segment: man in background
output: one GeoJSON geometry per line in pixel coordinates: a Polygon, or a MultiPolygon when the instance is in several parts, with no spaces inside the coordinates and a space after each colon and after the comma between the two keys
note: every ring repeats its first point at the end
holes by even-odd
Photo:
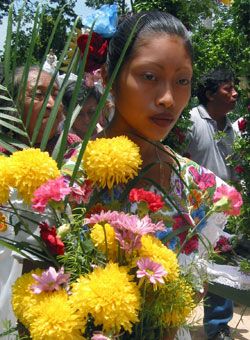
{"type": "MultiPolygon", "coordinates": [[[[186,152],[190,158],[199,164],[210,170],[225,181],[230,182],[235,176],[233,169],[227,163],[227,158],[232,152],[232,147],[235,137],[235,133],[232,125],[227,115],[235,107],[238,95],[234,86],[234,77],[231,71],[223,68],[217,68],[202,77],[198,84],[197,95],[199,101],[199,105],[191,110],[191,120],[193,124],[187,137],[189,142],[186,152]]],[[[233,305],[232,301],[208,292],[204,305],[204,327],[208,340],[228,340],[232,339],[228,322],[233,318],[233,305]]]]}

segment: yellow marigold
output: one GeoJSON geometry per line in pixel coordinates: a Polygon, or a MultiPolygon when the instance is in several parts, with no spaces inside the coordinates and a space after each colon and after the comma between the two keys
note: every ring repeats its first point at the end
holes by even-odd
{"type": "Polygon", "coordinates": [[[179,278],[174,284],[165,286],[164,294],[164,298],[166,302],[165,307],[165,312],[162,318],[163,323],[168,327],[179,327],[187,322],[185,321],[190,315],[193,310],[196,306],[194,302],[194,292],[192,288],[183,278],[179,278]]]}
{"type": "Polygon", "coordinates": [[[153,261],[158,263],[162,265],[168,274],[164,277],[166,281],[173,281],[179,277],[179,267],[177,257],[175,253],[164,245],[163,245],[161,241],[156,238],[156,237],[148,235],[144,235],[141,240],[142,244],[141,249],[140,247],[139,253],[140,257],[149,257],[153,261]]]}
{"type": "Polygon", "coordinates": [[[9,197],[9,188],[11,177],[11,173],[9,164],[10,164],[10,157],[0,156],[0,204],[2,204],[6,203],[9,197]]]}
{"type": "Polygon", "coordinates": [[[81,334],[81,330],[85,331],[84,330],[86,322],[84,322],[75,311],[75,309],[70,305],[67,294],[65,290],[60,290],[44,296],[42,301],[38,305],[34,307],[34,312],[36,315],[36,317],[31,324],[29,330],[30,330],[31,338],[34,340],[54,340],[58,339],[63,340],[72,340],[83,339],[83,336],[81,334]]]}
{"type": "Polygon", "coordinates": [[[109,332],[119,333],[122,328],[127,331],[131,332],[132,324],[138,322],[138,313],[140,306],[140,295],[139,290],[135,282],[131,282],[132,278],[127,272],[127,268],[118,266],[117,264],[110,263],[104,268],[97,268],[90,274],[86,277],[80,277],[77,282],[73,284],[72,293],[70,299],[73,306],[78,309],[81,315],[87,315],[88,312],[93,316],[95,325],[103,325],[103,330],[109,332]]]}
{"type": "Polygon", "coordinates": [[[29,328],[30,324],[36,316],[34,312],[34,306],[43,299],[45,293],[38,294],[34,294],[30,288],[31,285],[36,283],[35,279],[32,276],[33,273],[39,275],[43,274],[41,269],[38,269],[23,275],[17,279],[12,288],[12,302],[13,310],[16,316],[25,327],[29,328]]]}
{"type": "Polygon", "coordinates": [[[0,232],[4,232],[8,229],[7,228],[6,218],[4,214],[0,212],[0,232]]]}
{"type": "Polygon", "coordinates": [[[13,175],[12,186],[17,188],[19,195],[24,199],[26,203],[30,203],[32,197],[35,190],[50,179],[54,179],[60,176],[60,173],[58,169],[55,161],[49,156],[48,152],[43,152],[39,149],[30,148],[28,149],[16,152],[10,157],[11,163],[11,170],[13,175]]]}
{"type": "Polygon", "coordinates": [[[83,167],[86,172],[88,178],[98,185],[103,188],[107,186],[110,190],[115,184],[122,183],[126,183],[137,175],[142,162],[140,155],[139,147],[133,142],[125,136],[118,136],[120,137],[108,138],[101,138],[89,142],[86,148],[83,158],[83,167]]]}
{"type": "Polygon", "coordinates": [[[118,245],[116,240],[115,237],[115,233],[114,228],[109,224],[107,223],[103,226],[99,224],[95,224],[91,229],[91,233],[90,235],[93,242],[96,247],[105,254],[108,249],[108,258],[114,260],[117,258],[118,249],[118,245]],[[106,238],[106,242],[105,243],[105,238],[104,229],[105,227],[106,238]],[[107,250],[106,247],[106,243],[107,241],[107,250]]]}

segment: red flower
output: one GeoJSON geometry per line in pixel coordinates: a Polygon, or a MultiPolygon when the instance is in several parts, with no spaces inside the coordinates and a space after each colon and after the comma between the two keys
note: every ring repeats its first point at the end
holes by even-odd
{"type": "Polygon", "coordinates": [[[51,227],[45,222],[41,222],[39,225],[40,229],[40,235],[42,239],[45,243],[48,248],[52,254],[57,255],[63,255],[64,253],[64,244],[58,236],[57,235],[55,226],[51,227]]]}
{"type": "Polygon", "coordinates": [[[143,189],[137,189],[135,188],[131,190],[129,194],[129,201],[132,202],[138,202],[143,201],[147,203],[148,205],[149,210],[153,211],[151,212],[155,212],[157,211],[163,207],[164,203],[161,196],[154,193],[150,191],[147,191],[143,189]]]}
{"type": "MultiPolygon", "coordinates": [[[[95,32],[93,32],[92,35],[89,48],[86,65],[85,68],[85,72],[91,72],[97,69],[98,69],[105,63],[107,54],[108,44],[108,40],[103,38],[102,36],[95,32]]],[[[83,56],[86,47],[88,38],[88,34],[83,34],[79,36],[77,40],[77,44],[83,56]]]]}
{"type": "MultiPolygon", "coordinates": [[[[173,230],[177,230],[183,227],[187,226],[191,227],[194,225],[193,224],[188,214],[183,214],[182,216],[180,215],[174,217],[174,219],[173,230]]],[[[198,237],[199,236],[195,235],[188,240],[183,248],[182,252],[183,252],[188,255],[198,249],[198,237]]],[[[180,241],[180,245],[182,245],[185,241],[187,237],[188,233],[188,231],[185,231],[177,235],[180,241]]]]}
{"type": "Polygon", "coordinates": [[[245,172],[244,168],[240,165],[237,165],[234,169],[237,174],[241,174],[245,172]]]}
{"type": "Polygon", "coordinates": [[[232,251],[232,247],[230,243],[229,239],[224,236],[220,236],[219,240],[218,240],[214,249],[217,253],[224,253],[232,251]]]}
{"type": "Polygon", "coordinates": [[[108,211],[107,207],[106,207],[100,203],[97,203],[97,204],[93,206],[89,209],[88,210],[85,215],[85,218],[90,218],[92,214],[97,214],[101,213],[101,211],[107,212],[108,211]]]}
{"type": "Polygon", "coordinates": [[[247,126],[247,120],[244,118],[240,119],[238,122],[238,126],[240,131],[243,132],[246,130],[247,126]]]}

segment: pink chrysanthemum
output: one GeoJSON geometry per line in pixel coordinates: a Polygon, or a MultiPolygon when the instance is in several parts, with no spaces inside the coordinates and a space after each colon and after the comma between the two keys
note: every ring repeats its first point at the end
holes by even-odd
{"type": "Polygon", "coordinates": [[[140,219],[137,215],[130,215],[123,212],[119,213],[116,220],[113,220],[112,226],[117,229],[125,229],[141,236],[147,234],[153,234],[158,231],[164,231],[165,227],[162,221],[157,222],[156,224],[152,222],[151,218],[147,215],[140,219]]]}
{"type": "Polygon", "coordinates": [[[39,294],[44,291],[51,291],[58,290],[62,287],[61,286],[66,284],[67,285],[70,275],[71,274],[64,274],[64,270],[62,267],[57,273],[54,267],[49,267],[49,269],[43,272],[41,276],[32,273],[32,277],[39,283],[31,286],[32,291],[36,294],[39,294]]]}
{"type": "Polygon", "coordinates": [[[66,195],[67,195],[71,192],[71,188],[69,186],[69,182],[65,181],[63,177],[59,177],[59,178],[52,180],[47,181],[46,183],[41,186],[34,192],[32,202],[33,203],[32,208],[41,213],[43,213],[49,201],[54,201],[59,202],[64,199],[66,195]]]}
{"type": "Polygon", "coordinates": [[[159,283],[163,284],[164,282],[164,278],[167,274],[167,273],[163,266],[160,264],[150,260],[149,258],[143,258],[137,261],[137,265],[139,269],[136,273],[137,277],[140,278],[147,277],[152,284],[156,284],[159,283]]]}
{"type": "Polygon", "coordinates": [[[141,245],[141,237],[146,234],[154,234],[158,231],[162,231],[166,229],[162,221],[159,221],[157,224],[153,223],[149,216],[145,216],[141,219],[136,215],[130,215],[123,212],[112,211],[104,212],[103,211],[99,214],[96,214],[85,220],[85,223],[90,224],[97,224],[108,223],[114,228],[115,232],[116,239],[119,241],[121,248],[129,252],[135,249],[139,249],[141,245]]]}
{"type": "Polygon", "coordinates": [[[85,221],[86,224],[96,224],[107,223],[112,224],[112,222],[116,220],[118,218],[119,214],[119,212],[115,211],[103,211],[103,209],[100,213],[96,214],[93,214],[89,217],[91,218],[86,218],[85,221]]]}
{"type": "Polygon", "coordinates": [[[141,246],[141,236],[148,234],[153,234],[157,231],[162,231],[166,229],[162,221],[160,221],[156,224],[153,223],[149,216],[146,216],[141,219],[136,215],[129,215],[122,212],[118,215],[117,219],[112,222],[112,226],[113,226],[115,230],[116,238],[119,242],[121,246],[121,248],[129,252],[133,251],[135,249],[139,249],[141,246]]]}
{"type": "Polygon", "coordinates": [[[240,193],[233,187],[226,185],[221,185],[221,186],[217,188],[213,196],[214,208],[217,211],[221,211],[228,215],[235,215],[235,216],[240,214],[240,209],[243,203],[243,201],[240,193]]]}

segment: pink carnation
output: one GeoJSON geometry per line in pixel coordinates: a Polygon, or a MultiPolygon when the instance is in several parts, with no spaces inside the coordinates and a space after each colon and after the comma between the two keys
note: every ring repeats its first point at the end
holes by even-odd
{"type": "Polygon", "coordinates": [[[52,180],[47,181],[46,183],[41,186],[35,191],[33,196],[32,203],[33,203],[32,208],[36,210],[41,213],[43,213],[49,201],[54,201],[58,202],[62,201],[65,197],[67,195],[71,192],[71,189],[67,181],[65,181],[63,177],[59,177],[59,178],[52,180]]]}
{"type": "Polygon", "coordinates": [[[221,186],[217,188],[215,192],[213,197],[214,207],[215,211],[221,211],[228,215],[235,215],[235,216],[240,214],[240,209],[243,203],[243,201],[240,193],[233,187],[226,185],[221,185],[221,186]]]}
{"type": "Polygon", "coordinates": [[[87,180],[80,186],[76,183],[75,182],[71,188],[70,199],[71,202],[76,202],[77,204],[88,203],[91,195],[93,191],[92,185],[90,181],[87,180]]]}

